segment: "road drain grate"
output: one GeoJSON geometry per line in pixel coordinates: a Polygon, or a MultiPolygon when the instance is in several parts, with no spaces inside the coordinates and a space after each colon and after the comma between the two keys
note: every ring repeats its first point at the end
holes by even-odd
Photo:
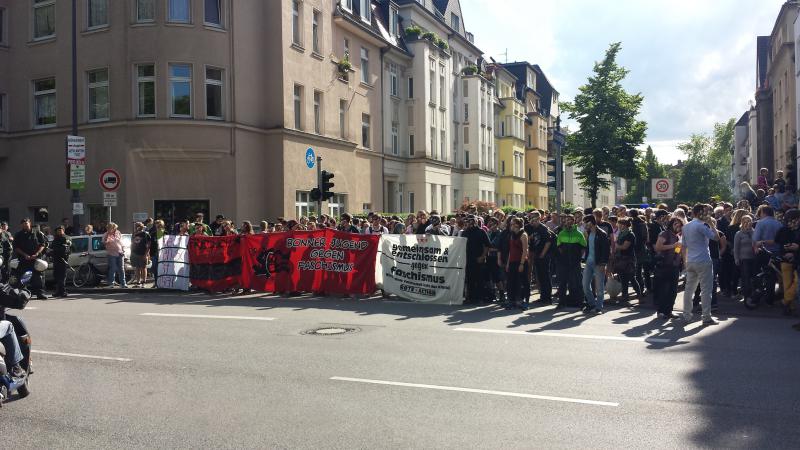
{"type": "Polygon", "coordinates": [[[360,331],[360,329],[354,327],[332,326],[326,326],[303,331],[302,334],[311,335],[330,336],[334,335],[351,334],[360,331]]]}

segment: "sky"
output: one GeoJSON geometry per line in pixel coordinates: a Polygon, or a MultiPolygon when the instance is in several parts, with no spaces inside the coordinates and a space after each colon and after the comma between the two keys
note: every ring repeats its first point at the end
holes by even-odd
{"type": "Polygon", "coordinates": [[[649,124],[644,148],[650,144],[661,162],[673,164],[684,156],[676,147],[694,133],[711,133],[715,123],[739,118],[754,98],[756,71],[756,36],[770,34],[784,0],[461,0],[465,26],[475,37],[476,45],[499,62],[511,61],[526,61],[539,64],[564,101],[571,101],[612,42],[623,42],[618,62],[631,71],[622,84],[629,93],[640,93],[645,97],[640,118],[649,124]]]}

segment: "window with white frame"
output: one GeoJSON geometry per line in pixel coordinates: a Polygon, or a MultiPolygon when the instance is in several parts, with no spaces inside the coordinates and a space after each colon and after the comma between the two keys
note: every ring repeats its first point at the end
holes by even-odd
{"type": "Polygon", "coordinates": [[[320,39],[321,37],[320,29],[321,23],[321,13],[317,10],[313,10],[312,15],[312,51],[320,55],[321,51],[320,39]]]}
{"type": "Polygon", "coordinates": [[[322,113],[323,101],[323,95],[321,91],[314,91],[313,98],[314,129],[315,134],[322,134],[322,121],[323,117],[322,113]]]}
{"type": "Polygon", "coordinates": [[[413,100],[414,96],[414,78],[409,76],[408,81],[408,98],[413,100]]]}
{"type": "Polygon", "coordinates": [[[218,27],[222,27],[223,23],[222,0],[204,0],[204,23],[211,26],[218,27]]]}
{"type": "Polygon", "coordinates": [[[366,84],[370,84],[369,69],[369,52],[367,48],[361,47],[361,82],[366,84]]]}
{"type": "Polygon", "coordinates": [[[328,214],[333,217],[339,217],[346,212],[346,194],[334,194],[328,202],[328,214]]]}
{"type": "Polygon", "coordinates": [[[224,120],[223,103],[223,88],[224,84],[223,75],[223,70],[218,68],[207,67],[205,80],[206,94],[206,117],[209,119],[220,120],[224,120]]]}
{"type": "Polygon", "coordinates": [[[311,201],[310,192],[306,191],[296,191],[295,213],[297,218],[303,217],[303,216],[307,217],[313,214],[316,214],[316,202],[311,201]]]}
{"type": "Polygon", "coordinates": [[[339,103],[339,126],[340,136],[343,140],[347,138],[347,113],[348,105],[346,100],[341,99],[339,103]]]}
{"type": "Polygon", "coordinates": [[[389,85],[390,91],[390,95],[397,97],[399,97],[399,86],[398,69],[396,63],[389,63],[389,75],[390,81],[389,85]]]}
{"type": "Polygon", "coordinates": [[[360,13],[362,20],[367,22],[371,22],[371,0],[360,0],[361,9],[360,13]]]}
{"type": "Polygon", "coordinates": [[[293,44],[300,46],[302,46],[302,37],[301,2],[298,0],[292,0],[292,30],[293,44]]]}
{"type": "Polygon", "coordinates": [[[429,103],[435,103],[436,96],[435,92],[436,77],[435,66],[435,62],[431,59],[431,64],[429,72],[429,103]]]}
{"type": "Polygon", "coordinates": [[[469,151],[465,151],[465,166],[466,168],[470,168],[470,162],[469,151]]]}
{"type": "Polygon", "coordinates": [[[48,78],[34,81],[34,128],[52,127],[56,125],[57,104],[56,93],[56,82],[55,78],[48,78]]]}
{"type": "Polygon", "coordinates": [[[88,118],[89,122],[107,120],[110,118],[110,111],[109,104],[110,100],[109,93],[109,86],[108,69],[100,69],[87,72],[88,112],[88,118]]]}
{"type": "Polygon", "coordinates": [[[391,131],[391,147],[393,155],[399,155],[399,133],[397,124],[392,124],[391,131]]]}
{"type": "Polygon", "coordinates": [[[55,36],[56,32],[56,13],[55,0],[33,0],[33,36],[34,40],[47,39],[55,36]]]}
{"type": "Polygon", "coordinates": [[[458,32],[460,31],[460,17],[456,14],[451,12],[451,27],[458,32]]]}
{"type": "Polygon", "coordinates": [[[303,92],[303,87],[299,85],[294,85],[293,93],[294,119],[294,128],[298,130],[303,130],[302,112],[303,92]]]}
{"type": "Polygon", "coordinates": [[[154,22],[156,14],[156,0],[136,0],[136,23],[143,23],[154,22]]]}
{"type": "Polygon", "coordinates": [[[370,120],[370,116],[367,114],[362,114],[361,134],[362,146],[368,149],[371,147],[371,141],[370,120]]]}
{"type": "Polygon", "coordinates": [[[464,106],[464,122],[469,122],[469,104],[465,103],[464,106]]]}
{"type": "MultiPolygon", "coordinates": [[[[440,107],[447,107],[446,92],[446,86],[445,77],[443,73],[439,78],[439,89],[440,93],[439,104],[440,107]]],[[[442,67],[442,73],[444,70],[443,65],[442,67]]]]}
{"type": "Polygon", "coordinates": [[[191,117],[192,113],[191,101],[192,85],[192,66],[189,64],[169,64],[170,88],[170,116],[186,118],[191,117]]]}
{"type": "Polygon", "coordinates": [[[398,11],[396,7],[392,6],[390,9],[390,15],[389,20],[390,32],[392,36],[399,36],[399,15],[398,11]]]}
{"type": "Polygon", "coordinates": [[[343,8],[348,11],[352,11],[353,9],[353,0],[342,0],[340,3],[343,8]]]}
{"type": "Polygon", "coordinates": [[[94,29],[108,26],[108,0],[87,0],[87,19],[88,29],[94,29]]]}
{"type": "Polygon", "coordinates": [[[410,134],[409,137],[409,156],[414,156],[415,154],[415,139],[414,134],[410,134]]]}
{"type": "Polygon", "coordinates": [[[442,160],[446,160],[447,152],[447,146],[446,131],[441,129],[440,134],[440,155],[439,155],[442,160]]]}
{"type": "Polygon", "coordinates": [[[177,23],[191,23],[191,0],[168,0],[168,22],[177,23]]]}
{"type": "Polygon", "coordinates": [[[137,82],[136,86],[137,92],[137,117],[155,117],[156,113],[155,90],[155,64],[142,64],[136,66],[136,70],[137,82]]]}

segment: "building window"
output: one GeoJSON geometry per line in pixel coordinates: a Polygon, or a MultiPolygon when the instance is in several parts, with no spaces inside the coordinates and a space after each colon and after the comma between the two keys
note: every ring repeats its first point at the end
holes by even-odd
{"type": "Polygon", "coordinates": [[[501,163],[501,175],[505,175],[505,160],[502,160],[501,163]]]}
{"type": "Polygon", "coordinates": [[[362,147],[369,149],[370,147],[371,136],[370,129],[370,116],[367,114],[362,114],[361,136],[362,140],[362,147]]]}
{"type": "Polygon", "coordinates": [[[500,126],[501,124],[500,131],[500,136],[503,137],[505,136],[505,121],[501,121],[500,126]]]}
{"type": "Polygon", "coordinates": [[[90,29],[108,26],[108,0],[87,0],[87,6],[88,28],[90,29]]]}
{"type": "Polygon", "coordinates": [[[34,128],[41,128],[55,126],[56,122],[57,102],[56,104],[56,83],[55,78],[34,81],[34,128]]]}
{"type": "Polygon", "coordinates": [[[391,130],[391,146],[393,155],[399,155],[399,143],[398,126],[395,124],[393,124],[391,130]]]}
{"type": "Polygon", "coordinates": [[[430,152],[431,156],[433,159],[437,159],[436,138],[436,129],[433,127],[431,127],[430,132],[430,152]]]}
{"type": "Polygon", "coordinates": [[[468,79],[467,81],[466,79],[462,81],[462,89],[463,97],[465,97],[465,98],[469,96],[468,83],[468,79]]]}
{"type": "Polygon", "coordinates": [[[532,181],[532,169],[530,168],[528,168],[528,181],[532,181]]]}
{"type": "Polygon", "coordinates": [[[436,205],[436,200],[437,196],[436,194],[437,186],[434,184],[430,184],[431,189],[430,192],[431,196],[430,197],[430,209],[434,209],[433,210],[437,209],[436,205]]]}
{"type": "Polygon", "coordinates": [[[463,141],[465,145],[469,144],[469,127],[465,126],[463,130],[463,141]]]}
{"type": "Polygon", "coordinates": [[[370,79],[369,76],[369,51],[365,48],[361,46],[361,83],[369,84],[370,79]]]}
{"type": "Polygon", "coordinates": [[[341,2],[341,6],[346,10],[348,11],[352,11],[353,7],[353,0],[342,0],[341,2]]]}
{"type": "Polygon", "coordinates": [[[170,104],[171,108],[170,115],[173,117],[191,117],[192,113],[191,103],[192,81],[192,69],[191,65],[185,64],[169,64],[170,74],[170,104]]]}
{"type": "Polygon", "coordinates": [[[435,70],[434,61],[431,61],[431,65],[429,73],[429,103],[435,103],[435,97],[436,99],[435,90],[436,75],[435,70]]]}
{"type": "Polygon", "coordinates": [[[439,106],[444,107],[447,105],[446,94],[446,86],[444,74],[439,77],[439,85],[440,95],[439,106]]]}
{"type": "Polygon", "coordinates": [[[45,39],[54,37],[56,32],[56,19],[55,0],[33,0],[33,36],[34,40],[45,39]]]}
{"type": "Polygon", "coordinates": [[[5,123],[6,95],[4,94],[0,94],[0,130],[5,130],[5,123]]]}
{"type": "Polygon", "coordinates": [[[464,106],[464,120],[465,122],[469,122],[469,105],[465,103],[464,106]]]}
{"type": "Polygon", "coordinates": [[[294,85],[293,93],[294,113],[294,128],[298,130],[302,130],[302,100],[303,90],[302,86],[298,85],[294,85]]]}
{"type": "Polygon", "coordinates": [[[191,11],[190,0],[168,0],[169,5],[168,14],[168,21],[175,23],[191,23],[191,11]]]}
{"type": "Polygon", "coordinates": [[[371,0],[360,0],[360,6],[361,6],[360,10],[361,17],[364,21],[369,22],[371,22],[371,0]]]}
{"type": "Polygon", "coordinates": [[[397,8],[391,6],[390,11],[389,23],[390,29],[390,34],[393,36],[399,36],[399,16],[397,8]]]}
{"type": "Polygon", "coordinates": [[[397,97],[399,97],[399,85],[398,72],[397,65],[393,63],[390,63],[389,67],[390,81],[389,86],[390,84],[390,95],[397,97]]]}
{"type": "Polygon", "coordinates": [[[204,0],[204,22],[205,24],[217,27],[222,27],[222,9],[221,0],[204,0]]]}
{"type": "Polygon", "coordinates": [[[415,195],[413,192],[409,192],[408,194],[409,202],[409,211],[413,212],[416,211],[415,204],[415,195]]]}
{"type": "Polygon", "coordinates": [[[320,43],[320,11],[314,10],[312,14],[312,49],[314,53],[321,54],[320,43]]]}
{"type": "Polygon", "coordinates": [[[155,91],[155,66],[152,64],[146,64],[136,66],[137,76],[137,117],[155,117],[156,112],[155,91]]]}
{"type": "Polygon", "coordinates": [[[414,96],[414,81],[413,77],[409,77],[408,80],[408,98],[413,100],[414,96]]]}
{"type": "Polygon", "coordinates": [[[460,31],[460,18],[457,14],[453,13],[451,13],[451,27],[458,32],[460,31]]]}
{"type": "Polygon", "coordinates": [[[300,1],[296,0],[292,0],[292,30],[293,42],[295,45],[302,46],[301,13],[301,6],[300,1]]]}
{"type": "Polygon", "coordinates": [[[102,69],[87,72],[88,86],[88,119],[90,122],[94,121],[109,120],[109,82],[107,69],[102,69]]]}
{"type": "Polygon", "coordinates": [[[468,168],[470,167],[469,151],[465,151],[465,167],[468,168]]]}
{"type": "Polygon", "coordinates": [[[346,122],[347,123],[347,100],[340,100],[339,117],[339,125],[340,137],[345,140],[347,136],[346,130],[347,130],[346,122]]]}
{"type": "Polygon", "coordinates": [[[141,23],[151,22],[155,21],[156,7],[156,0],[136,0],[136,22],[141,23]]]}
{"type": "Polygon", "coordinates": [[[220,120],[224,119],[223,106],[223,69],[206,67],[206,72],[206,118],[220,120]]]}
{"type": "Polygon", "coordinates": [[[446,160],[447,150],[447,145],[446,134],[445,130],[441,130],[440,133],[440,156],[442,160],[446,160]]]}
{"type": "Polygon", "coordinates": [[[296,211],[296,218],[307,217],[311,215],[316,213],[316,203],[310,200],[310,193],[307,191],[296,191],[296,201],[295,205],[296,211]]]}
{"type": "Polygon", "coordinates": [[[339,217],[346,212],[346,198],[345,194],[334,194],[332,198],[328,202],[328,211],[330,216],[335,217],[339,217]]]}
{"type": "Polygon", "coordinates": [[[313,100],[314,126],[314,130],[316,134],[322,134],[322,96],[322,92],[318,91],[314,91],[313,100]]]}
{"type": "Polygon", "coordinates": [[[409,155],[414,157],[415,153],[415,139],[414,134],[410,134],[409,137],[409,155]]]}

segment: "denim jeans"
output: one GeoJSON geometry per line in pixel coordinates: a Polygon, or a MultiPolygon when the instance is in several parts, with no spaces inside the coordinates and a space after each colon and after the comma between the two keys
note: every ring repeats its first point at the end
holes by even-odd
{"type": "Polygon", "coordinates": [[[126,285],[125,274],[123,264],[123,256],[122,255],[118,256],[108,256],[108,274],[107,281],[109,285],[114,283],[115,278],[116,274],[119,278],[119,283],[121,287],[127,287],[126,285]]]}
{"type": "Polygon", "coordinates": [[[686,278],[685,283],[683,315],[686,320],[691,320],[693,306],[692,297],[699,284],[701,292],[702,320],[711,319],[711,292],[714,286],[713,277],[713,271],[711,261],[706,262],[689,262],[686,267],[686,278]]]}
{"type": "Polygon", "coordinates": [[[582,285],[584,293],[588,306],[602,312],[605,292],[605,274],[603,270],[601,270],[602,266],[598,266],[592,261],[587,261],[583,274],[582,285]],[[592,291],[592,282],[594,279],[596,296],[592,291]]]}
{"type": "Polygon", "coordinates": [[[12,324],[9,321],[3,320],[0,323],[0,341],[3,345],[6,351],[8,362],[13,366],[20,363],[23,359],[23,355],[12,324]]]}

